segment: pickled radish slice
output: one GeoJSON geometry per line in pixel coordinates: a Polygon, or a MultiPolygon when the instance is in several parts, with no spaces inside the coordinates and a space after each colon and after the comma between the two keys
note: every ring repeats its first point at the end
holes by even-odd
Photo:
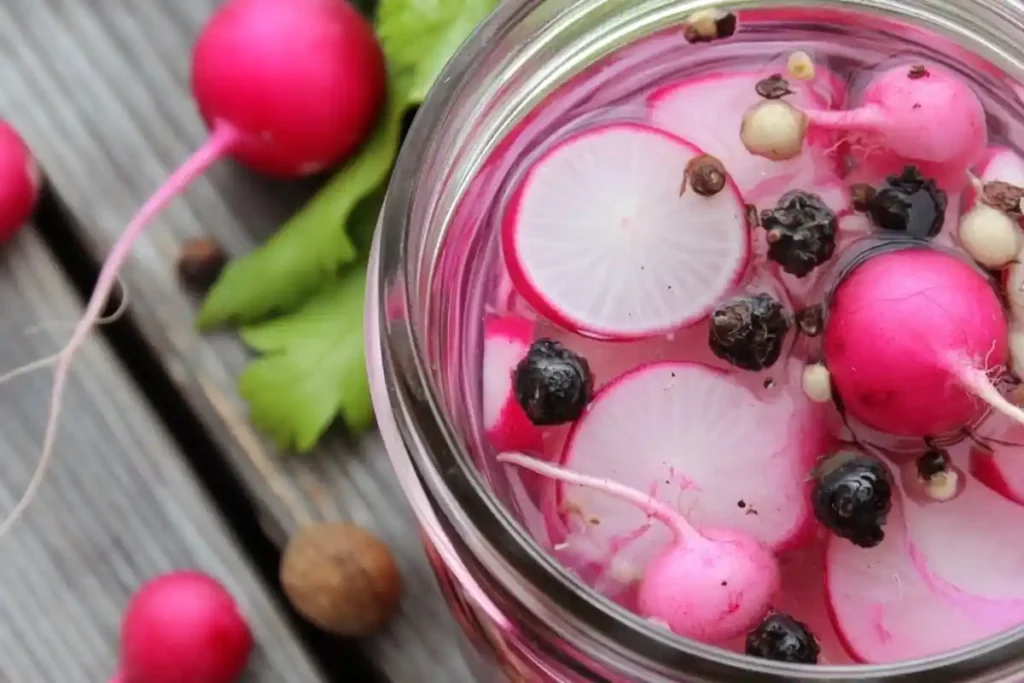
{"type": "MultiPolygon", "coordinates": [[[[812,523],[808,485],[812,461],[825,450],[825,426],[818,407],[804,399],[798,380],[787,378],[775,392],[760,397],[739,378],[706,366],[685,362],[658,362],[640,366],[599,391],[588,410],[570,434],[561,464],[591,476],[605,477],[654,496],[684,514],[698,528],[730,528],[776,549],[804,541],[812,523]]],[[[666,529],[652,523],[642,511],[593,490],[559,484],[550,514],[552,527],[564,526],[568,536],[581,533],[602,539],[610,552],[620,551],[622,563],[642,569],[653,554],[671,540],[666,529]]]]}
{"type": "Polygon", "coordinates": [[[749,231],[744,202],[734,185],[729,182],[714,196],[704,196],[691,189],[680,192],[688,163],[702,152],[686,141],[648,126],[620,123],[587,129],[562,141],[543,154],[524,175],[509,202],[502,228],[503,256],[518,291],[535,310],[565,328],[587,336],[624,339],[647,337],[689,325],[707,316],[715,304],[740,278],[748,261],[749,231]]]}
{"type": "MultiPolygon", "coordinates": [[[[951,586],[955,592],[989,602],[985,609],[1008,618],[1013,615],[1024,621],[1024,544],[1020,544],[1020,529],[1024,527],[1024,509],[996,493],[968,475],[963,491],[956,497],[940,504],[923,505],[907,500],[903,510],[908,536],[921,567],[951,586]]],[[[953,457],[955,465],[962,457],[953,457]]]]}
{"type": "MultiPolygon", "coordinates": [[[[657,127],[686,139],[706,152],[719,158],[745,198],[759,206],[765,199],[773,199],[786,190],[811,184],[818,178],[835,177],[838,168],[827,152],[828,136],[811,136],[801,156],[785,161],[774,161],[749,153],[740,140],[739,133],[743,116],[747,109],[761,101],[756,89],[758,82],[772,75],[774,71],[760,70],[755,72],[719,73],[670,84],[654,91],[648,98],[648,119],[657,127]]],[[[831,103],[813,91],[808,83],[792,80],[788,83],[793,92],[784,99],[797,108],[828,108],[831,103]]]]}
{"type": "Polygon", "coordinates": [[[516,366],[525,356],[534,338],[535,328],[533,321],[516,315],[492,315],[485,320],[482,383],[482,406],[485,431],[490,445],[498,451],[515,450],[535,451],[541,448],[541,430],[530,422],[525,412],[515,398],[513,387],[513,374],[516,366]]]}
{"type": "Polygon", "coordinates": [[[825,553],[828,535],[823,529],[820,538],[816,538],[813,543],[781,555],[779,559],[781,574],[781,587],[776,602],[771,606],[774,610],[788,615],[807,625],[818,642],[821,650],[818,663],[826,665],[842,665],[854,662],[835,630],[828,613],[828,604],[825,587],[825,553]]]}
{"type": "MultiPolygon", "coordinates": [[[[872,549],[863,549],[835,536],[829,540],[826,557],[826,586],[831,616],[837,631],[850,653],[864,663],[879,664],[912,659],[940,653],[992,636],[1024,620],[1024,612],[1013,602],[988,601],[958,592],[947,582],[930,573],[920,562],[920,553],[914,553],[906,535],[902,511],[895,505],[886,527],[886,536],[882,543],[872,549]]],[[[950,528],[946,535],[946,554],[960,553],[977,568],[982,565],[977,556],[959,548],[960,532],[950,528]]],[[[947,504],[929,506],[927,514],[947,504]]]]}
{"type": "Polygon", "coordinates": [[[999,440],[1008,444],[991,443],[989,448],[984,448],[979,445],[973,446],[970,453],[970,471],[972,475],[995,492],[1020,505],[1024,505],[1024,428],[1015,426],[999,436],[999,440]]]}

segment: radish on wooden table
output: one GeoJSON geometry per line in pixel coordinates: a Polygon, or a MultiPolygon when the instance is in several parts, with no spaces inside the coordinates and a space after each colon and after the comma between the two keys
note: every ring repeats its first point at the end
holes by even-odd
{"type": "MultiPolygon", "coordinates": [[[[745,378],[695,363],[663,361],[641,365],[602,387],[569,435],[562,454],[561,465],[587,475],[614,480],[686,511],[691,522],[699,527],[727,528],[742,532],[772,548],[785,548],[804,542],[813,525],[808,472],[828,445],[821,407],[805,400],[799,386],[799,364],[789,363],[779,375],[778,389],[758,394],[745,378]]],[[[650,526],[644,512],[592,489],[556,481],[550,507],[545,512],[553,539],[571,545],[584,535],[589,543],[601,542],[623,563],[642,569],[669,539],[665,529],[650,526]],[[618,551],[626,538],[629,546],[618,551]]]]}
{"type": "Polygon", "coordinates": [[[533,308],[566,329],[591,337],[634,339],[672,331],[703,319],[743,275],[749,256],[749,228],[745,203],[730,178],[704,189],[691,183],[720,168],[716,161],[683,139],[642,124],[618,123],[587,128],[558,142],[526,171],[507,204],[502,227],[502,249],[508,270],[519,292],[533,308]]]}
{"type": "Polygon", "coordinates": [[[744,532],[728,529],[697,529],[681,514],[658,499],[609,479],[584,475],[520,454],[509,453],[498,456],[500,462],[515,465],[578,487],[588,487],[596,493],[617,498],[634,506],[645,515],[664,524],[672,537],[645,568],[637,588],[637,609],[640,615],[663,623],[676,634],[708,642],[734,637],[752,628],[764,617],[779,586],[778,566],[772,550],[744,532]]]}
{"type": "Polygon", "coordinates": [[[9,241],[29,219],[36,205],[42,182],[41,172],[35,159],[24,141],[15,129],[8,123],[0,120],[0,244],[9,241]]]}
{"type": "Polygon", "coordinates": [[[853,139],[859,147],[961,174],[976,163],[987,143],[987,130],[983,106],[974,91],[960,78],[940,67],[920,64],[907,64],[889,68],[877,74],[861,94],[859,105],[854,109],[836,110],[796,106],[784,99],[763,101],[746,112],[741,130],[744,144],[753,153],[772,158],[791,158],[800,154],[805,135],[812,131],[837,131],[853,139]]]}
{"type": "Polygon", "coordinates": [[[831,295],[823,336],[823,354],[834,388],[847,412],[868,427],[894,435],[927,437],[964,429],[980,418],[990,407],[1024,423],[1024,411],[1008,401],[993,384],[993,378],[1004,372],[1008,356],[1008,325],[1002,304],[991,280],[961,257],[928,247],[905,247],[872,255],[845,275],[831,295]]]}
{"type": "Polygon", "coordinates": [[[230,156],[259,171],[280,177],[297,177],[324,170],[352,153],[370,131],[385,97],[384,57],[370,24],[346,0],[232,0],[219,8],[204,28],[194,47],[191,85],[201,113],[211,131],[207,140],[142,207],[120,236],[103,265],[85,311],[64,348],[54,357],[29,366],[54,365],[54,380],[40,464],[26,492],[0,528],[0,536],[23,511],[40,482],[53,449],[66,380],[76,353],[99,318],[131,249],[150,221],[177,195],[218,160],[230,156]]]}
{"type": "Polygon", "coordinates": [[[126,609],[121,625],[119,674],[109,683],[238,683],[254,645],[253,636],[234,599],[221,584],[208,575],[194,571],[176,571],[152,579],[138,589],[126,609]]]}

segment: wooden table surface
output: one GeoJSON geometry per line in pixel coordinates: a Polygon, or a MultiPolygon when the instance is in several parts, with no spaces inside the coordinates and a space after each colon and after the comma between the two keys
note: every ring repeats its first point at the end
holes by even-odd
{"type": "MultiPolygon", "coordinates": [[[[208,235],[240,254],[265,238],[308,197],[315,184],[269,182],[228,163],[221,163],[174,203],[141,238],[122,277],[131,302],[128,316],[96,333],[78,359],[68,390],[55,462],[36,502],[0,545],[0,683],[103,683],[114,671],[120,613],[128,597],[145,578],[176,568],[199,568],[221,578],[239,599],[253,623],[259,646],[246,682],[301,683],[316,681],[433,681],[459,683],[472,680],[457,649],[456,630],[436,587],[410,514],[376,434],[356,444],[334,434],[313,455],[280,455],[248,426],[234,383],[248,355],[234,335],[200,337],[193,329],[196,301],[181,290],[173,268],[183,240],[208,235]],[[279,551],[288,535],[303,524],[322,519],[351,520],[373,531],[392,548],[407,583],[401,614],[385,632],[359,643],[341,642],[308,629],[289,610],[275,582],[279,551]]],[[[52,188],[34,224],[0,255],[0,372],[58,349],[69,334],[99,262],[140,204],[206,136],[188,89],[190,46],[217,0],[9,0],[0,4],[0,114],[21,132],[36,155],[52,188]]],[[[42,371],[0,388],[0,513],[9,509],[25,487],[38,453],[51,375],[42,371]]]]}

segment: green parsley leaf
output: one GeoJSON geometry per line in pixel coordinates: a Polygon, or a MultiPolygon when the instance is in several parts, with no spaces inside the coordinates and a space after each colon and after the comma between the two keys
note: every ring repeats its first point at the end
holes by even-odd
{"type": "Polygon", "coordinates": [[[411,104],[421,103],[443,68],[474,29],[495,8],[496,0],[380,0],[378,8],[377,32],[388,61],[389,76],[411,104]]]}
{"type": "Polygon", "coordinates": [[[202,331],[230,323],[247,323],[262,319],[273,313],[291,310],[357,258],[358,251],[346,229],[349,217],[360,201],[382,186],[387,179],[398,149],[402,120],[406,107],[393,93],[389,98],[383,117],[370,138],[356,155],[349,160],[311,201],[288,221],[262,246],[230,263],[207,294],[197,317],[197,324],[202,331]]]}
{"type": "Polygon", "coordinates": [[[339,413],[352,434],[372,427],[373,417],[367,373],[363,329],[363,315],[367,269],[357,268],[330,283],[293,313],[241,329],[242,340],[252,349],[265,355],[251,362],[240,378],[239,391],[250,407],[250,419],[255,426],[273,438],[280,449],[303,451],[311,450],[339,413]]]}
{"type": "Polygon", "coordinates": [[[274,236],[262,246],[230,263],[205,298],[196,322],[202,331],[229,323],[242,324],[260,320],[273,313],[290,311],[357,258],[357,250],[349,236],[350,215],[360,201],[385,184],[398,151],[403,115],[421,103],[438,74],[473,29],[493,9],[497,0],[381,0],[378,9],[377,31],[388,63],[389,92],[387,106],[373,135],[304,208],[283,225],[274,236]]]}

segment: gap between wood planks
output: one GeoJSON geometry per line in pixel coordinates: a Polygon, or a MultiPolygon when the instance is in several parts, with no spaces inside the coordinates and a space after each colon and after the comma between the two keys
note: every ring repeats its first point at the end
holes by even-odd
{"type": "MultiPolygon", "coordinates": [[[[357,642],[325,634],[306,623],[293,609],[281,589],[278,577],[281,550],[262,529],[256,508],[227,458],[222,454],[190,405],[176,390],[154,351],[133,320],[130,309],[113,321],[93,330],[92,334],[101,334],[175,441],[187,464],[205,491],[216,511],[226,523],[233,537],[249,558],[270,595],[281,604],[301,641],[328,681],[351,683],[382,683],[386,680],[357,642]]],[[[50,186],[42,190],[34,221],[43,242],[64,271],[83,303],[91,293],[100,265],[90,257],[75,217],[50,186]]],[[[105,317],[117,310],[121,302],[121,291],[115,291],[104,312],[105,317]]]]}

